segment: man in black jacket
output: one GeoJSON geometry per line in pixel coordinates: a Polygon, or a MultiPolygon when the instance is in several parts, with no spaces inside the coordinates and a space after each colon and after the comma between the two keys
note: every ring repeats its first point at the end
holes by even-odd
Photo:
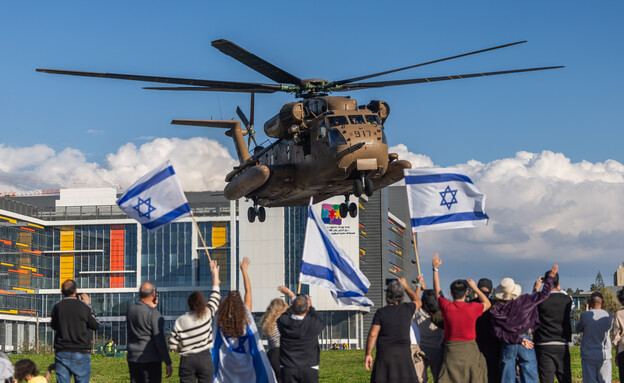
{"type": "MultiPolygon", "coordinates": [[[[571,383],[570,354],[568,344],[571,340],[571,332],[570,315],[572,304],[572,300],[562,289],[559,283],[559,277],[558,272],[553,279],[553,288],[549,297],[537,306],[540,321],[540,325],[534,335],[536,353],[538,365],[539,382],[544,383],[553,383],[555,375],[559,383],[571,383]]],[[[543,278],[539,278],[535,283],[534,290],[539,290],[543,278]]],[[[547,271],[544,278],[549,275],[547,271]]]]}
{"type": "Polygon", "coordinates": [[[318,382],[319,378],[318,370],[320,359],[320,350],[318,338],[324,326],[323,322],[317,315],[315,310],[311,305],[309,296],[298,295],[293,301],[292,306],[277,320],[277,326],[280,333],[280,369],[281,381],[286,382],[309,383],[318,382]]]}
{"type": "Polygon", "coordinates": [[[99,329],[99,324],[96,315],[90,304],[90,299],[88,294],[76,294],[76,283],[72,280],[66,280],[62,285],[63,299],[53,307],[51,315],[51,328],[56,331],[54,339],[56,373],[57,381],[61,383],[70,382],[72,374],[76,383],[89,383],[91,372],[91,362],[90,355],[92,344],[91,331],[99,329]]]}

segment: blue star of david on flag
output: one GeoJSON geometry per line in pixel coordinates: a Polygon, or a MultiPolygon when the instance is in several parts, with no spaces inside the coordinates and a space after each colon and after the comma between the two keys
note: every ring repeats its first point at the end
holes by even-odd
{"type": "Polygon", "coordinates": [[[151,205],[151,197],[144,200],[143,199],[139,197],[138,200],[138,204],[132,208],[138,212],[140,218],[141,217],[145,217],[150,220],[150,213],[155,210],[157,209],[151,205]],[[141,208],[142,204],[147,206],[147,211],[142,213],[141,208]]]}
{"type": "Polygon", "coordinates": [[[419,168],[415,169],[405,169],[405,183],[410,211],[411,227],[413,233],[428,231],[483,226],[488,223],[488,216],[485,212],[485,195],[478,190],[469,177],[461,173],[460,169],[450,168],[419,168]]]}
{"type": "Polygon", "coordinates": [[[448,184],[446,188],[443,192],[439,192],[439,193],[442,198],[442,202],[441,200],[440,206],[446,205],[446,206],[450,211],[452,205],[457,203],[456,196],[458,190],[451,190],[449,185],[448,187],[448,184]],[[452,197],[451,201],[447,201],[446,198],[449,193],[450,193],[452,197]]]}

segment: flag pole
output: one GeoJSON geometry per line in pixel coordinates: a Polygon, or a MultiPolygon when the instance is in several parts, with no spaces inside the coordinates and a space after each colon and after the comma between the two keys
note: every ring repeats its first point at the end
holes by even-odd
{"type": "Polygon", "coordinates": [[[191,216],[198,234],[201,240],[203,247],[208,258],[211,263],[212,261],[212,260],[207,248],[204,240],[203,235],[202,235],[196,220],[194,216],[191,211],[191,216]]]}
{"type": "Polygon", "coordinates": [[[300,281],[298,284],[298,288],[297,295],[300,295],[301,291],[301,285],[302,285],[300,281]]]}
{"type": "Polygon", "coordinates": [[[416,261],[418,277],[419,276],[421,275],[418,252],[417,248],[417,244],[415,234],[412,230],[412,234],[414,247],[416,261]]]}

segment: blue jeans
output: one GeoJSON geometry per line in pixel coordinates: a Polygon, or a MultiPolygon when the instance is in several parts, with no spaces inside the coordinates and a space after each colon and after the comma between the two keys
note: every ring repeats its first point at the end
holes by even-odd
{"type": "Polygon", "coordinates": [[[534,349],[527,349],[521,344],[512,344],[502,343],[501,354],[502,383],[516,383],[516,361],[518,365],[520,377],[519,382],[522,383],[538,383],[538,372],[536,355],[534,349]]]}
{"type": "Polygon", "coordinates": [[[73,374],[75,383],[89,383],[91,372],[91,359],[90,354],[84,353],[62,352],[56,352],[55,357],[55,362],[56,378],[58,383],[71,383],[71,377],[73,374]]]}

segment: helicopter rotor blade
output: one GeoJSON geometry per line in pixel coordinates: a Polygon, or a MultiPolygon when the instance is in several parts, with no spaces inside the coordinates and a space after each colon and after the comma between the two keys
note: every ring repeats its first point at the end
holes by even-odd
{"type": "Polygon", "coordinates": [[[90,77],[108,78],[126,80],[176,84],[212,88],[216,88],[237,92],[255,90],[253,91],[271,93],[282,90],[282,86],[277,84],[247,83],[243,82],[223,81],[165,77],[108,73],[73,71],[67,70],[45,69],[36,69],[37,72],[77,76],[90,77]]]}
{"type": "Polygon", "coordinates": [[[249,127],[249,122],[243,111],[237,106],[236,112],[239,117],[241,120],[241,121],[246,128],[249,127]]]}
{"type": "Polygon", "coordinates": [[[247,88],[241,89],[234,89],[214,87],[144,87],[141,89],[154,90],[182,91],[206,91],[227,92],[250,93],[252,92],[257,93],[274,93],[278,90],[271,90],[258,88],[254,89],[247,88]]]}
{"type": "Polygon", "coordinates": [[[253,92],[251,93],[250,108],[250,126],[252,126],[253,128],[254,122],[254,118],[255,100],[255,93],[253,92]]]}
{"type": "Polygon", "coordinates": [[[370,82],[364,83],[358,83],[341,85],[336,89],[329,89],[333,92],[338,91],[344,91],[393,86],[441,81],[479,77],[508,74],[553,69],[564,68],[564,66],[552,66],[550,67],[543,67],[512,70],[502,71],[467,74],[447,76],[423,78],[410,79],[391,81],[370,82]]]}
{"type": "Polygon", "coordinates": [[[404,67],[386,71],[368,75],[332,82],[331,85],[341,85],[354,82],[363,80],[388,74],[409,69],[432,64],[440,62],[476,54],[494,50],[512,46],[528,42],[525,40],[523,41],[515,42],[502,45],[479,50],[466,53],[444,58],[426,62],[404,67]]]}
{"type": "Polygon", "coordinates": [[[224,39],[212,41],[212,46],[216,48],[225,54],[231,57],[268,78],[278,83],[292,84],[300,86],[304,85],[303,80],[264,60],[255,55],[232,42],[224,39]]]}

